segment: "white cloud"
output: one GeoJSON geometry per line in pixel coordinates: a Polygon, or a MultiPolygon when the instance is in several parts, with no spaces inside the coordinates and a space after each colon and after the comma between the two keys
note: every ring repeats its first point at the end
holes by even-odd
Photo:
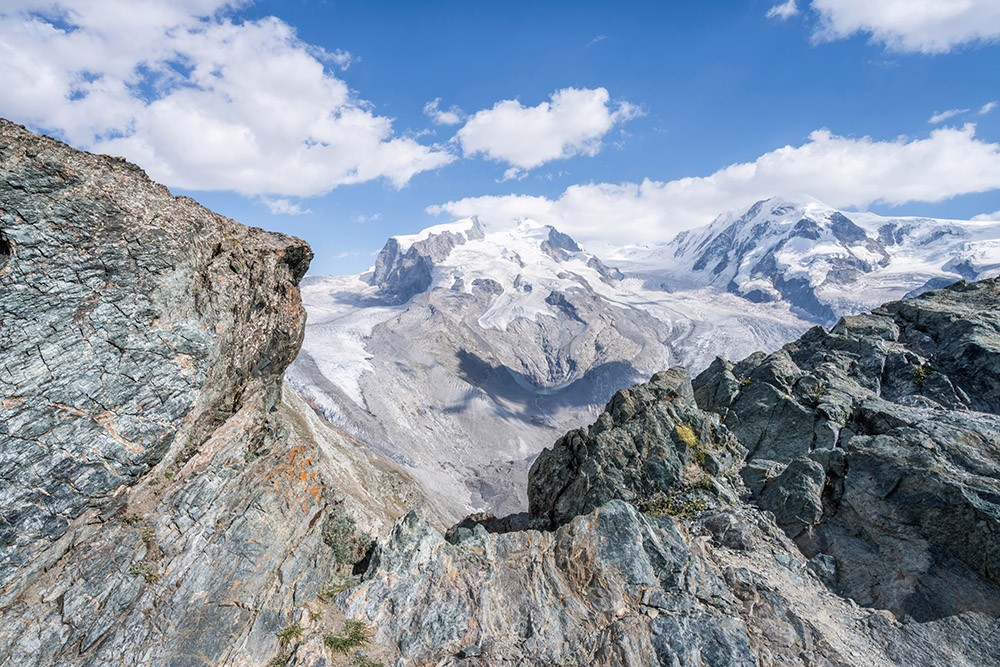
{"type": "Polygon", "coordinates": [[[328,60],[337,66],[344,70],[346,70],[355,63],[361,60],[346,50],[337,49],[331,52],[325,52],[328,60]]]}
{"type": "Polygon", "coordinates": [[[1000,210],[990,213],[977,215],[972,218],[973,221],[1000,221],[1000,210]]]}
{"type": "Polygon", "coordinates": [[[846,38],[860,32],[870,34],[873,42],[881,43],[891,50],[908,52],[943,53],[963,44],[994,41],[1000,37],[1000,2],[993,0],[812,0],[811,8],[820,14],[820,25],[815,33],[818,40],[830,40],[846,38]]]}
{"type": "Polygon", "coordinates": [[[527,171],[514,167],[510,167],[504,171],[502,178],[496,182],[500,182],[514,180],[522,180],[527,177],[528,173],[527,171]]]}
{"type": "Polygon", "coordinates": [[[291,216],[304,215],[312,212],[307,209],[303,209],[299,203],[293,202],[286,198],[273,198],[263,197],[260,200],[269,210],[273,215],[284,215],[291,216]]]}
{"type": "Polygon", "coordinates": [[[275,18],[239,22],[233,17],[242,0],[9,0],[0,11],[0,78],[6,90],[0,98],[0,114],[59,135],[81,148],[125,156],[143,166],[153,178],[172,186],[197,190],[224,189],[246,194],[304,196],[321,194],[336,186],[384,178],[401,187],[416,173],[444,165],[455,158],[447,151],[393,135],[391,119],[373,114],[369,104],[354,97],[346,84],[331,73],[323,63],[347,67],[352,57],[344,51],[328,52],[300,41],[290,26],[275,18]]]}
{"type": "Polygon", "coordinates": [[[359,224],[365,224],[377,221],[381,219],[381,215],[378,213],[368,215],[364,214],[359,214],[353,217],[353,221],[359,224]]]}
{"type": "Polygon", "coordinates": [[[598,34],[587,43],[585,47],[591,47],[607,39],[607,35],[603,34],[598,34]]]}
{"type": "Polygon", "coordinates": [[[550,161],[580,155],[594,156],[600,151],[602,139],[613,126],[641,115],[639,108],[626,102],[611,103],[606,88],[586,89],[566,88],[552,93],[550,102],[543,102],[533,107],[524,107],[518,100],[505,100],[497,103],[490,109],[482,110],[473,115],[456,135],[466,156],[481,154],[490,159],[506,163],[521,170],[531,169],[550,161]]]}
{"type": "Polygon", "coordinates": [[[968,113],[970,109],[952,109],[933,114],[929,119],[927,123],[934,124],[938,124],[953,117],[963,114],[968,113]]]}
{"type": "Polygon", "coordinates": [[[429,117],[435,124],[442,125],[456,125],[462,122],[465,116],[461,109],[457,106],[453,106],[446,110],[441,110],[439,106],[441,102],[441,98],[437,98],[425,104],[423,108],[423,113],[429,117]]]}
{"type": "Polygon", "coordinates": [[[666,241],[679,231],[706,224],[723,211],[741,208],[766,197],[806,192],[838,208],[863,208],[875,202],[894,205],[910,202],[937,202],[962,194],[1000,189],[1000,144],[985,142],[975,137],[975,127],[970,124],[962,128],[937,128],[926,138],[877,141],[867,137],[858,139],[834,135],[828,130],[815,130],[803,145],[781,147],[750,162],[730,165],[708,176],[661,182],[648,180],[638,183],[573,185],[557,199],[516,195],[467,198],[427,208],[429,213],[463,217],[478,215],[487,221],[500,223],[519,217],[530,217],[557,227],[597,249],[602,244],[654,243],[666,241]]]}
{"type": "Polygon", "coordinates": [[[797,15],[799,11],[796,0],[786,0],[786,1],[770,8],[766,15],[769,18],[778,18],[782,20],[786,20],[793,16],[797,15]]]}
{"type": "Polygon", "coordinates": [[[998,107],[998,101],[990,101],[982,106],[978,112],[980,115],[984,115],[988,114],[998,107]]]}

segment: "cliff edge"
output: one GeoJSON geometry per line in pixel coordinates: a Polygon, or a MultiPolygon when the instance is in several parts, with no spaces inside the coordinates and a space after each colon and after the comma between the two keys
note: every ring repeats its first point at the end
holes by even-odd
{"type": "Polygon", "coordinates": [[[150,181],[140,169],[120,159],[84,153],[0,119],[0,665],[264,665],[283,650],[278,632],[300,620],[329,584],[363,556],[374,533],[400,516],[394,504],[428,508],[404,473],[369,459],[344,437],[326,428],[301,398],[282,392],[282,375],[301,345],[305,316],[297,287],[313,254],[302,240],[242,226],[150,181]],[[361,527],[351,512],[366,514],[361,527]],[[360,478],[370,489],[354,488],[360,478]]]}

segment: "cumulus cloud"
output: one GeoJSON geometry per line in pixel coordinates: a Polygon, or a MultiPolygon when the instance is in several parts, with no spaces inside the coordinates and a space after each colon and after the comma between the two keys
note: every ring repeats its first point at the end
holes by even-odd
{"type": "Polygon", "coordinates": [[[264,197],[259,201],[267,207],[272,214],[277,215],[296,216],[311,213],[309,209],[303,209],[300,203],[293,202],[286,198],[272,198],[264,197]]]}
{"type": "Polygon", "coordinates": [[[932,53],[944,53],[960,45],[997,40],[1000,36],[1000,3],[995,0],[861,0],[812,0],[811,7],[820,15],[820,24],[815,34],[818,40],[832,40],[846,38],[858,33],[870,34],[872,40],[894,51],[932,53]]]}
{"type": "Polygon", "coordinates": [[[933,114],[928,121],[931,124],[938,124],[953,117],[963,114],[968,113],[970,109],[953,109],[933,114]]]}
{"type": "Polygon", "coordinates": [[[608,91],[603,87],[594,89],[565,88],[552,94],[550,100],[533,107],[526,107],[516,100],[504,100],[474,114],[458,132],[456,138],[466,156],[483,155],[490,159],[508,164],[517,171],[507,170],[511,179],[521,172],[555,160],[580,155],[594,156],[601,150],[603,137],[617,124],[625,122],[641,114],[639,108],[626,102],[612,103],[608,91]]]}
{"type": "Polygon", "coordinates": [[[778,18],[782,20],[786,20],[799,13],[796,0],[786,0],[786,2],[772,6],[769,10],[766,15],[769,18],[778,18]]]}
{"type": "Polygon", "coordinates": [[[329,66],[348,67],[352,57],[345,51],[328,52],[300,41],[290,26],[275,18],[239,22],[235,14],[244,0],[8,0],[0,11],[0,78],[6,86],[0,102],[1,114],[55,134],[84,149],[122,155],[144,167],[152,177],[169,185],[196,190],[223,189],[250,195],[308,196],[322,194],[336,186],[383,178],[400,187],[417,173],[438,167],[455,159],[448,151],[394,135],[391,119],[377,115],[329,70],[329,66]]]}
{"type": "Polygon", "coordinates": [[[423,108],[424,114],[430,118],[435,124],[442,125],[456,125],[461,123],[464,118],[464,114],[459,107],[453,106],[446,110],[439,109],[441,98],[437,98],[425,104],[423,108]]]}
{"type": "Polygon", "coordinates": [[[743,208],[758,200],[786,194],[807,193],[839,208],[861,208],[877,203],[895,205],[911,202],[937,202],[962,194],[1000,189],[1000,144],[984,142],[975,136],[975,126],[970,124],[960,128],[937,128],[926,138],[883,141],[838,136],[825,129],[814,131],[801,146],[786,146],[767,153],[750,162],[729,165],[708,176],[687,178],[666,182],[648,180],[638,183],[573,185],[557,199],[519,195],[474,197],[429,207],[428,213],[458,217],[477,215],[489,222],[500,223],[526,216],[557,227],[597,249],[603,244],[664,242],[679,231],[707,224],[721,212],[743,208]]]}
{"type": "Polygon", "coordinates": [[[972,218],[973,221],[1000,221],[1000,210],[990,213],[977,215],[972,218]]]}

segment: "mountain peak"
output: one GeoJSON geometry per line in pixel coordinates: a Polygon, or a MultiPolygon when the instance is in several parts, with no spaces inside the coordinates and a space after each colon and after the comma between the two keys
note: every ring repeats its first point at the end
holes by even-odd
{"type": "Polygon", "coordinates": [[[712,285],[756,302],[784,300],[812,320],[832,324],[847,302],[858,302],[842,292],[848,284],[857,293],[859,281],[870,283],[871,299],[879,298],[877,290],[888,290],[894,284],[978,277],[990,270],[992,258],[982,256],[982,246],[972,247],[981,234],[956,221],[886,218],[868,213],[842,212],[806,194],[763,199],[743,210],[724,214],[704,228],[680,233],[667,247],[668,271],[695,283],[712,285]]]}
{"type": "Polygon", "coordinates": [[[471,287],[474,278],[486,276],[496,283],[521,283],[530,276],[546,276],[554,281],[564,271],[563,264],[580,259],[582,267],[573,271],[597,272],[597,279],[606,281],[621,278],[620,273],[603,265],[596,257],[585,252],[573,238],[549,225],[527,218],[519,219],[503,226],[485,226],[475,216],[453,222],[432,226],[415,234],[391,237],[380,252],[368,282],[378,288],[381,296],[395,303],[402,303],[431,288],[440,280],[440,287],[451,289],[458,283],[471,287]]]}

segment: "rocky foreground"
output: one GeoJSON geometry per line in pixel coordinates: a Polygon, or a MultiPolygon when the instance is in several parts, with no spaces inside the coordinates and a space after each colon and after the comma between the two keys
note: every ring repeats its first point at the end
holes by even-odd
{"type": "Polygon", "coordinates": [[[1000,287],[998,280],[955,286],[843,320],[829,332],[819,327],[772,355],[758,354],[736,364],[719,360],[692,382],[680,367],[617,394],[590,429],[572,431],[539,457],[530,472],[529,515],[467,520],[444,538],[411,514],[378,549],[364,583],[343,598],[350,613],[366,619],[411,662],[433,664],[466,655],[471,664],[645,665],[1000,665],[1000,287]]]}
{"type": "Polygon", "coordinates": [[[593,426],[568,433],[536,460],[529,474],[529,513],[505,517],[471,516],[442,534],[447,510],[396,467],[332,428],[280,380],[300,344],[304,322],[297,286],[311,255],[302,241],[240,226],[150,182],[139,169],[113,158],[83,154],[6,122],[0,126],[0,665],[104,665],[562,665],[748,666],[753,665],[1000,665],[1000,281],[961,284],[812,331],[780,351],[732,363],[719,360],[693,380],[679,367],[616,394],[593,426]]]}
{"type": "MultiPolygon", "coordinates": [[[[422,515],[437,516],[412,481],[390,464],[371,460],[352,441],[328,428],[299,397],[282,389],[282,375],[300,347],[305,320],[297,286],[313,256],[304,241],[241,226],[151,182],[141,170],[119,159],[85,154],[0,120],[0,665],[264,665],[282,652],[276,633],[296,623],[307,601],[313,601],[366,551],[372,533],[384,532],[407,506],[423,507],[422,515]]],[[[336,630],[337,614],[332,610],[312,625],[336,630]]]]}

